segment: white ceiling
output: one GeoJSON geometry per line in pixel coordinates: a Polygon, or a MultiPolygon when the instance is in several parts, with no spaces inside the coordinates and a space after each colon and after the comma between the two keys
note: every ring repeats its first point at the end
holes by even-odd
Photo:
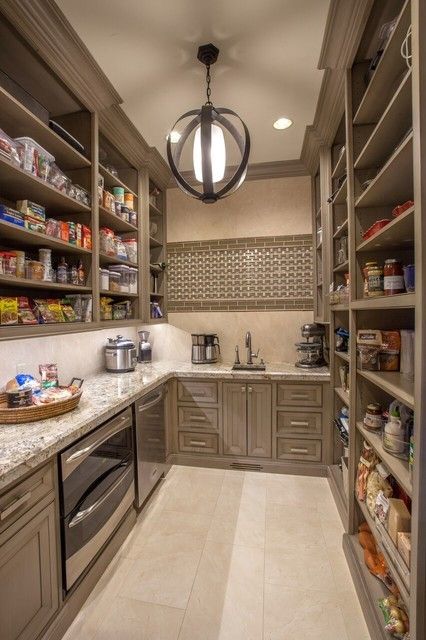
{"type": "Polygon", "coordinates": [[[225,106],[237,112],[249,127],[252,143],[250,163],[299,159],[306,125],[312,123],[323,73],[317,67],[329,4],[328,0],[110,0],[55,0],[124,100],[123,108],[150,145],[155,146],[164,156],[166,135],[179,116],[190,109],[200,107],[205,101],[205,69],[196,58],[198,45],[212,42],[220,48],[219,60],[212,68],[212,96],[215,106],[225,106]],[[289,130],[275,131],[271,124],[280,116],[287,116],[295,122],[289,130]]]}

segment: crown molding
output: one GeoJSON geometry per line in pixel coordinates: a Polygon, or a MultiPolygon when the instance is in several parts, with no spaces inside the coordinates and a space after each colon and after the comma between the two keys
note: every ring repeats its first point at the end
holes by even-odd
{"type": "MultiPolygon", "coordinates": [[[[275,178],[296,177],[310,175],[307,167],[299,160],[286,160],[284,161],[277,161],[261,163],[253,163],[248,165],[247,173],[245,181],[271,179],[275,178]]],[[[184,171],[181,175],[192,185],[200,184],[193,178],[193,171],[184,171]]],[[[236,166],[231,166],[226,168],[225,175],[225,180],[229,179],[236,171],[236,166]]],[[[174,188],[178,186],[172,175],[168,188],[174,188]]]]}
{"type": "Polygon", "coordinates": [[[122,99],[57,5],[53,0],[1,0],[0,11],[72,92],[90,111],[99,111],[112,105],[121,103],[122,99]]]}
{"type": "Polygon", "coordinates": [[[172,179],[172,174],[168,164],[160,153],[156,147],[151,147],[148,159],[148,170],[150,178],[162,189],[166,189],[170,187],[170,183],[172,179]]]}
{"type": "Polygon", "coordinates": [[[115,105],[107,109],[105,109],[99,113],[99,127],[101,131],[108,139],[113,144],[119,149],[125,150],[125,157],[138,169],[148,165],[151,148],[145,140],[139,131],[125,113],[120,105],[115,105]]]}

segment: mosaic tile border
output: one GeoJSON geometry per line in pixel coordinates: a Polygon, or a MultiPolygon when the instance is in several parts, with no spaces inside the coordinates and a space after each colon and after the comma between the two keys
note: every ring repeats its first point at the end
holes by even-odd
{"type": "Polygon", "coordinates": [[[307,234],[299,235],[271,236],[168,243],[168,312],[225,311],[313,310],[312,236],[307,234]]]}

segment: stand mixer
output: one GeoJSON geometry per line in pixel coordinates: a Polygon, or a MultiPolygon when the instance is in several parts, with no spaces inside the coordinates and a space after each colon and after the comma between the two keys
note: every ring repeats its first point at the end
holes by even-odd
{"type": "Polygon", "coordinates": [[[314,323],[301,325],[301,336],[307,340],[296,344],[299,360],[296,364],[297,367],[309,369],[324,366],[326,363],[324,359],[325,345],[325,330],[323,326],[314,323]]]}

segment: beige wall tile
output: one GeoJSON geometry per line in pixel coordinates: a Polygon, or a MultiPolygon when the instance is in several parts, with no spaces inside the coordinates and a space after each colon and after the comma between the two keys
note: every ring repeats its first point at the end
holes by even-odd
{"type": "Polygon", "coordinates": [[[168,242],[174,242],[260,236],[311,233],[311,185],[309,176],[248,181],[231,197],[220,201],[212,205],[206,205],[187,196],[178,188],[168,190],[167,195],[168,219],[168,242]]]}

